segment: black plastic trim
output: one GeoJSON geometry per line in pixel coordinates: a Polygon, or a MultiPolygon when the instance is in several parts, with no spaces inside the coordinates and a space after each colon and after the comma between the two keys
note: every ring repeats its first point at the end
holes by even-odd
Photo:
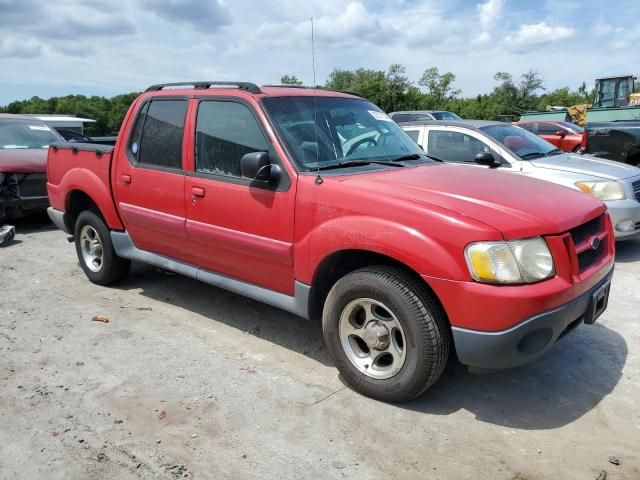
{"type": "Polygon", "coordinates": [[[476,368],[493,370],[511,368],[528,363],[542,356],[570,329],[584,322],[588,312],[593,294],[604,285],[612,280],[613,272],[613,267],[607,275],[594,286],[573,300],[565,304],[527,319],[510,328],[495,332],[487,332],[467,329],[453,326],[452,330],[455,347],[459,361],[464,364],[476,368]],[[523,339],[529,335],[543,330],[548,331],[550,335],[546,343],[531,353],[519,351],[518,346],[523,339]]]}
{"type": "Polygon", "coordinates": [[[57,142],[50,144],[50,148],[52,148],[55,150],[61,149],[66,150],[72,150],[74,153],[80,151],[84,151],[93,152],[99,155],[110,153],[114,150],[114,146],[110,145],[99,144],[89,143],[84,143],[57,142]]]}

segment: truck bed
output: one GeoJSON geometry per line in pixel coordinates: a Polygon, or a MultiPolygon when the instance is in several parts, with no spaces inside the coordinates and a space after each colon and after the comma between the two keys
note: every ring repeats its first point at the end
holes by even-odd
{"type": "Polygon", "coordinates": [[[113,228],[121,228],[120,221],[113,205],[110,171],[114,146],[88,143],[58,143],[50,145],[47,161],[47,183],[50,203],[53,208],[63,212],[67,211],[71,195],[77,190],[84,192],[97,204],[113,206],[109,211],[104,211],[103,214],[108,225],[113,228]]]}

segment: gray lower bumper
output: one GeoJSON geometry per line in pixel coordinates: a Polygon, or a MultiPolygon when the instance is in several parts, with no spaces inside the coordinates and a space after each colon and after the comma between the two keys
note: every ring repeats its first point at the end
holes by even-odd
{"type": "Polygon", "coordinates": [[[452,329],[456,351],[460,362],[466,365],[482,369],[504,369],[518,366],[532,361],[540,357],[554,345],[564,335],[589,319],[594,307],[593,295],[610,282],[613,272],[613,268],[610,273],[595,286],[572,301],[559,307],[532,317],[517,325],[506,330],[495,332],[486,332],[454,327],[452,329]]]}
{"type": "Polygon", "coordinates": [[[48,207],[47,210],[48,215],[51,220],[56,226],[58,228],[68,234],[72,235],[67,226],[64,217],[64,213],[55,209],[52,207],[48,207]]]}

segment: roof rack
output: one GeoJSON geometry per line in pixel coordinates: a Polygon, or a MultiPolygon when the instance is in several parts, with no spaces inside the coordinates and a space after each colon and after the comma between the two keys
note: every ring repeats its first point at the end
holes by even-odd
{"type": "MultiPolygon", "coordinates": [[[[266,84],[261,87],[280,88],[286,88],[309,89],[313,89],[314,87],[307,86],[303,85],[287,84],[266,84]]],[[[354,91],[333,89],[319,86],[314,88],[318,90],[337,92],[356,96],[362,98],[366,98],[361,94],[354,91]]]]}
{"type": "Polygon", "coordinates": [[[188,82],[166,83],[153,85],[147,88],[144,92],[159,91],[165,88],[187,86],[193,86],[194,89],[208,89],[214,87],[234,87],[256,94],[263,93],[256,84],[248,82],[218,81],[196,81],[194,82],[188,82]]]}

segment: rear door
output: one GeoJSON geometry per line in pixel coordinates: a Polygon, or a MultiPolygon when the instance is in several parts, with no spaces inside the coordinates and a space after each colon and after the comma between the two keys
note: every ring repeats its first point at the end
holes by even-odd
{"type": "Polygon", "coordinates": [[[147,101],[141,105],[132,133],[118,153],[113,181],[117,206],[123,222],[135,245],[139,248],[177,258],[183,258],[187,240],[184,189],[185,178],[183,164],[185,144],[184,137],[188,98],[157,97],[147,101]]]}
{"type": "Polygon", "coordinates": [[[197,110],[194,114],[195,126],[192,169],[185,180],[185,195],[187,206],[187,229],[193,262],[206,269],[289,295],[294,291],[293,248],[295,186],[284,169],[282,181],[275,186],[241,177],[240,160],[244,154],[257,151],[267,151],[273,163],[281,163],[269,135],[262,125],[258,112],[251,103],[235,98],[208,97],[197,101],[197,110]]]}
{"type": "Polygon", "coordinates": [[[561,147],[562,137],[556,132],[563,130],[560,126],[547,122],[538,122],[538,135],[542,138],[555,146],[559,148],[561,147]]]}

